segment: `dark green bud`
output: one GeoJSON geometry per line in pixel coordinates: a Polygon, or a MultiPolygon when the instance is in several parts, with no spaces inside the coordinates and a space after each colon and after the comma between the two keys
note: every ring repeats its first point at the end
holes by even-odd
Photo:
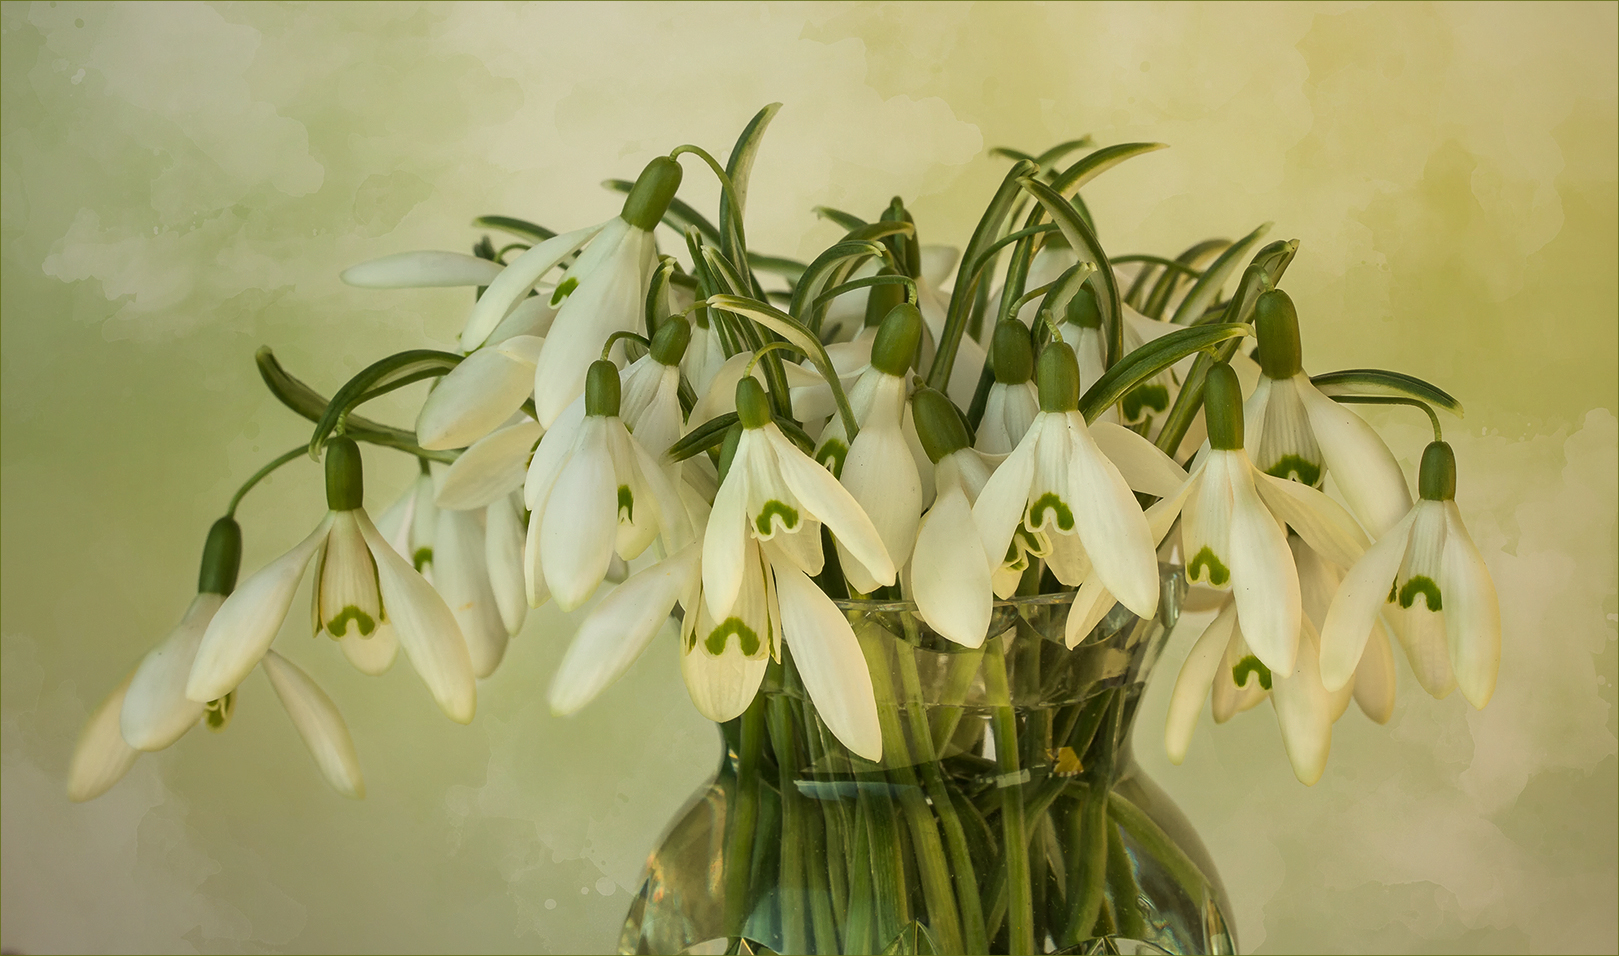
{"type": "Polygon", "coordinates": [[[1099,329],[1101,325],[1101,315],[1095,295],[1088,282],[1080,287],[1068,304],[1066,310],[1066,321],[1082,328],[1099,329]]]}
{"type": "Polygon", "coordinates": [[[653,336],[650,350],[654,361],[665,366],[674,366],[679,364],[689,343],[691,335],[690,325],[684,318],[676,316],[666,319],[653,336]]]}
{"type": "Polygon", "coordinates": [[[932,388],[924,386],[917,389],[912,397],[912,411],[919,438],[931,461],[936,464],[945,457],[969,445],[967,432],[960,414],[945,394],[932,388]]]}
{"type": "MultiPolygon", "coordinates": [[[[878,327],[895,307],[905,302],[905,286],[898,282],[889,282],[868,287],[868,293],[864,323],[866,327],[878,327]]],[[[898,276],[892,269],[885,268],[877,274],[883,276],[898,276]]]]}
{"type": "Polygon", "coordinates": [[[230,594],[236,582],[239,570],[241,553],[241,529],[232,517],[219,518],[212,526],[207,537],[200,567],[197,589],[199,593],[230,594]]]}
{"type": "Polygon", "coordinates": [[[723,483],[733,462],[744,428],[739,424],[731,426],[727,431],[721,447],[717,468],[718,480],[723,483]]]}
{"type": "Polygon", "coordinates": [[[346,511],[361,508],[363,500],[363,476],[361,455],[357,444],[347,437],[339,436],[329,440],[325,447],[325,466],[326,494],[329,507],[332,511],[346,511]]]}
{"type": "Polygon", "coordinates": [[[761,428],[774,421],[768,397],[762,384],[755,378],[750,375],[739,380],[736,389],[736,404],[738,416],[741,424],[744,428],[753,429],[761,428]]]}
{"type": "Polygon", "coordinates": [[[1275,289],[1260,295],[1254,307],[1254,322],[1258,340],[1259,361],[1266,377],[1278,380],[1291,378],[1301,371],[1301,343],[1296,309],[1289,296],[1281,290],[1275,289]]]}
{"type": "Polygon", "coordinates": [[[991,345],[992,365],[996,382],[1009,385],[1027,382],[1033,377],[1034,365],[1033,349],[1029,329],[1014,318],[999,322],[994,332],[991,345]]]}
{"type": "Polygon", "coordinates": [[[678,190],[683,175],[682,166],[673,159],[665,156],[655,158],[646,166],[627,196],[620,216],[633,226],[650,232],[661,220],[678,190]]]}
{"type": "Polygon", "coordinates": [[[1211,448],[1218,450],[1236,450],[1244,448],[1243,398],[1236,374],[1227,363],[1221,362],[1212,367],[1207,376],[1204,392],[1205,419],[1211,448]]]}
{"type": "Polygon", "coordinates": [[[1445,441],[1433,441],[1424,450],[1419,472],[1419,495],[1422,500],[1445,501],[1453,500],[1456,486],[1456,464],[1453,450],[1445,441]]]}
{"type": "Polygon", "coordinates": [[[875,337],[871,355],[871,365],[887,375],[904,376],[910,370],[912,361],[920,344],[923,326],[920,313],[916,306],[902,302],[892,308],[884,319],[875,337]]]}
{"type": "Polygon", "coordinates": [[[620,410],[621,386],[619,373],[614,363],[608,360],[597,360],[591,364],[587,372],[585,395],[586,416],[617,417],[620,410]]]}
{"type": "Polygon", "coordinates": [[[1062,342],[1051,342],[1039,354],[1037,370],[1037,386],[1041,410],[1045,412],[1067,412],[1077,410],[1080,393],[1077,360],[1071,346],[1062,342]]]}

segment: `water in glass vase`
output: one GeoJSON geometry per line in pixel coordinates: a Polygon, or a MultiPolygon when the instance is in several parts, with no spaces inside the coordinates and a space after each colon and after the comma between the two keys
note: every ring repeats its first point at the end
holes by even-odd
{"type": "Polygon", "coordinates": [[[1145,682],[1177,619],[1186,581],[1180,568],[1164,566],[1159,614],[1143,621],[1117,605],[1076,649],[1062,643],[1071,592],[999,601],[984,646],[966,649],[932,632],[905,602],[839,601],[848,612],[871,670],[883,733],[883,761],[874,764],[842,748],[821,722],[786,654],[746,715],[722,727],[723,747],[717,777],[682,810],[654,853],[620,938],[620,953],[1230,953],[1236,949],[1226,894],[1200,840],[1177,807],[1137,768],[1129,738],[1145,682]]]}

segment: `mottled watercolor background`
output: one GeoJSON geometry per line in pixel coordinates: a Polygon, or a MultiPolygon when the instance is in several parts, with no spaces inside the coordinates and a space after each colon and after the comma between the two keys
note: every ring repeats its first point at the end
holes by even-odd
{"type": "MultiPolygon", "coordinates": [[[[363,293],[338,284],[341,266],[396,250],[470,244],[470,216],[502,211],[570,229],[611,215],[618,201],[595,185],[687,141],[722,153],[760,104],[784,102],[756,164],[749,227],[756,248],[808,257],[837,235],[808,212],[820,202],[871,214],[896,193],[915,209],[924,241],[963,242],[1005,164],[984,154],[999,143],[1032,150],[1087,131],[1103,144],[1156,139],[1174,147],[1114,170],[1087,191],[1109,249],[1166,253],[1269,220],[1303,247],[1286,281],[1301,310],[1310,369],[1387,365],[1443,382],[1470,410],[1448,430],[1462,466],[1459,501],[1501,589],[1506,638],[1500,689],[1487,711],[1423,697],[1403,671],[1402,700],[1388,728],[1346,715],[1324,780],[1307,790],[1291,778],[1268,707],[1198,734],[1186,766],[1169,768],[1160,748],[1166,680],[1152,687],[1138,736],[1141,759],[1195,820],[1224,872],[1244,949],[1266,952],[1615,951],[1615,586],[1615,5],[795,5],[3,4],[3,944],[17,951],[600,951],[610,948],[650,842],[716,758],[715,734],[687,703],[667,641],[582,716],[551,718],[541,696],[575,617],[536,612],[466,728],[442,719],[406,665],[369,680],[290,626],[278,645],[313,671],[342,705],[360,747],[371,796],[349,803],[326,789],[261,677],[251,678],[227,734],[194,733],[85,807],[63,799],[64,768],[82,718],[185,607],[205,527],[256,464],[308,436],[260,387],[250,357],[261,342],[326,390],[387,350],[449,346],[469,303],[465,291],[363,293]]],[[[323,508],[313,467],[280,474],[245,505],[248,569],[302,537],[323,508]]],[[[1408,467],[1426,439],[1419,417],[1373,414],[1408,467]]],[[[379,453],[369,463],[372,504],[390,500],[414,467],[379,453]]],[[[712,179],[691,165],[684,196],[711,209],[712,179]]],[[[404,398],[377,413],[408,422],[404,398]]]]}

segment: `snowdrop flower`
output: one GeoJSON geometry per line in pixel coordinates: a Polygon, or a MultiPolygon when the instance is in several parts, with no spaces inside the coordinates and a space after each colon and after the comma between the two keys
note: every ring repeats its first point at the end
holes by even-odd
{"type": "Polygon", "coordinates": [[[984,552],[971,509],[990,478],[992,469],[981,454],[969,447],[964,423],[948,398],[938,391],[923,386],[913,395],[912,406],[918,434],[935,469],[936,496],[932,506],[919,522],[910,577],[919,615],[938,633],[967,647],[980,647],[987,636],[992,608],[991,562],[984,552]]]}
{"type": "MultiPolygon", "coordinates": [[[[833,417],[821,434],[815,458],[828,466],[873,522],[894,565],[902,567],[910,557],[923,504],[923,486],[917,463],[913,458],[904,433],[907,381],[922,335],[922,319],[916,307],[903,303],[892,308],[875,338],[870,363],[850,389],[849,402],[860,430],[849,445],[841,417],[833,417]]],[[[868,594],[879,585],[875,578],[839,544],[839,555],[850,587],[868,594]]]]}
{"type": "Polygon", "coordinates": [[[1174,686],[1165,733],[1166,750],[1172,763],[1179,765],[1183,761],[1204,699],[1213,691],[1216,722],[1221,722],[1269,697],[1274,706],[1289,759],[1297,778],[1307,786],[1316,783],[1324,769],[1330,747],[1335,702],[1322,685],[1319,666],[1319,641],[1313,623],[1301,617],[1292,670],[1275,672],[1247,650],[1236,603],[1229,601],[1193,646],[1174,686]]]}
{"type": "Polygon", "coordinates": [[[566,271],[550,299],[557,309],[534,369],[534,398],[538,421],[548,429],[584,388],[586,370],[613,332],[639,329],[656,259],[652,234],[682,180],[680,165],[668,157],[658,157],[647,166],[626,199],[621,214],[598,226],[562,235],[538,244],[514,260],[489,286],[477,303],[461,336],[462,349],[473,351],[546,274],[586,243],[590,243],[566,271]]]}
{"type": "Polygon", "coordinates": [[[707,394],[716,375],[727,360],[722,339],[714,325],[715,321],[706,308],[700,308],[693,311],[694,326],[690,332],[690,342],[681,361],[682,369],[697,395],[707,394]]]}
{"type": "Polygon", "coordinates": [[[485,508],[522,487],[531,456],[545,431],[536,421],[523,417],[519,421],[496,430],[472,444],[445,470],[435,483],[436,490],[432,500],[435,507],[456,510],[485,508]]]}
{"type": "Polygon", "coordinates": [[[474,677],[489,677],[498,666],[506,650],[509,633],[493,590],[486,551],[485,529],[479,521],[483,516],[480,510],[461,511],[439,508],[434,540],[434,587],[454,616],[466,644],[474,677]]]}
{"type": "Polygon", "coordinates": [[[1358,414],[1320,393],[1303,370],[1296,308],[1284,291],[1274,289],[1258,297],[1254,312],[1259,344],[1261,375],[1244,408],[1244,419],[1254,447],[1253,463],[1264,473],[1318,487],[1329,469],[1351,510],[1373,536],[1380,537],[1412,508],[1405,478],[1390,449],[1358,414]]]}
{"type": "Polygon", "coordinates": [[[626,561],[639,556],[661,533],[667,550],[679,549],[692,535],[674,484],[620,420],[621,392],[619,373],[611,361],[601,360],[591,364],[585,394],[560,416],[541,440],[529,467],[524,498],[531,512],[524,558],[529,604],[536,607],[550,595],[563,610],[572,610],[587,601],[607,573],[615,553],[626,561]]]}
{"type": "Polygon", "coordinates": [[[470,722],[475,706],[475,686],[468,651],[453,614],[432,586],[381,536],[362,507],[363,483],[359,450],[352,440],[339,436],[326,444],[327,501],[331,510],[307,539],[248,579],[218,608],[203,637],[186,686],[186,696],[195,701],[214,701],[235,688],[270,647],[287,612],[304,569],[315,559],[314,615],[318,628],[338,640],[352,631],[364,637],[375,635],[378,629],[389,626],[444,713],[460,723],[470,722]]]}
{"type": "Polygon", "coordinates": [[[1266,475],[1253,466],[1245,451],[1240,387],[1230,366],[1222,362],[1211,368],[1205,388],[1205,411],[1210,443],[1175,499],[1182,501],[1182,539],[1189,581],[1235,592],[1235,609],[1247,641],[1258,658],[1274,673],[1291,674],[1295,672],[1302,610],[1298,574],[1283,531],[1284,523],[1294,528],[1313,549],[1340,566],[1352,565],[1367,545],[1366,537],[1343,508],[1314,488],[1266,475]]]}
{"type": "Polygon", "coordinates": [[[806,690],[828,727],[848,749],[873,761],[881,756],[881,739],[871,681],[862,652],[846,617],[809,578],[822,570],[820,529],[823,522],[868,577],[880,585],[892,584],[896,571],[876,527],[843,484],[789,441],[773,423],[768,399],[756,379],[744,378],[738,383],[736,401],[741,425],[703,537],[701,561],[701,599],[683,644],[683,666],[694,700],[711,720],[730,719],[745,709],[763,675],[763,656],[781,640],[791,648],[806,690]],[[743,680],[716,680],[729,672],[743,680]],[[710,693],[721,686],[729,693],[710,693]]]}
{"type": "Polygon", "coordinates": [[[692,338],[689,324],[681,317],[670,317],[654,333],[649,352],[625,369],[621,377],[621,417],[628,429],[654,459],[658,459],[681,437],[684,420],[679,400],[680,364],[692,338]]]}
{"type": "Polygon", "coordinates": [[[995,380],[990,388],[976,437],[975,447],[986,454],[1003,455],[1010,453],[1024,437],[1040,410],[1037,388],[1033,380],[1034,358],[1028,329],[1015,321],[1002,321],[995,330],[991,348],[992,364],[995,380]]]}
{"type": "Polygon", "coordinates": [[[428,396],[418,415],[416,426],[417,438],[422,447],[435,450],[467,447],[482,438],[508,420],[522,405],[532,391],[537,360],[546,340],[538,336],[517,335],[473,352],[441,379],[428,396]]]}
{"type": "Polygon", "coordinates": [[[355,799],[364,798],[364,783],[352,738],[335,704],[304,671],[273,650],[267,650],[260,664],[280,700],[326,781],[342,795],[355,799]]]}
{"type": "Polygon", "coordinates": [[[1440,699],[1456,686],[1476,708],[1482,708],[1492,695],[1499,666],[1501,634],[1500,612],[1496,592],[1484,561],[1467,532],[1454,501],[1456,471],[1454,454],[1449,445],[1437,440],[1426,447],[1419,474],[1419,502],[1351,567],[1330,607],[1322,633],[1322,678],[1329,688],[1347,683],[1380,611],[1389,617],[1421,684],[1440,699]]]}
{"type": "MultiPolygon", "coordinates": [[[[1090,388],[1105,371],[1106,344],[1102,333],[1100,310],[1090,284],[1086,283],[1079,288],[1066,305],[1064,322],[1058,327],[1058,334],[1075,349],[1080,371],[1080,391],[1090,388]]],[[[1167,369],[1130,391],[1114,408],[1105,413],[1109,418],[1127,424],[1136,424],[1167,410],[1177,388],[1172,370],[1167,369]]],[[[1125,355],[1176,328],[1169,323],[1149,319],[1128,305],[1121,303],[1123,320],[1122,343],[1125,355]]]]}
{"type": "Polygon", "coordinates": [[[207,537],[196,596],[178,626],[166,638],[145,655],[127,685],[124,702],[119,715],[119,730],[127,744],[141,751],[159,751],[173,744],[202,719],[209,702],[190,700],[185,693],[190,671],[206,629],[235,584],[240,561],[241,531],[234,519],[225,516],[214,523],[207,537]]]}
{"type": "Polygon", "coordinates": [[[1158,605],[1159,581],[1154,542],[1148,522],[1117,466],[1102,452],[1078,408],[1078,373],[1073,351],[1068,345],[1054,341],[1040,354],[1038,374],[1040,411],[1025,436],[990,478],[972,510],[988,560],[1000,565],[1020,527],[1040,543],[1040,553],[1060,583],[1077,585],[1093,570],[1099,584],[1139,617],[1152,617],[1158,605]]]}
{"type": "Polygon", "coordinates": [[[522,627],[528,610],[523,553],[526,535],[520,495],[514,492],[503,496],[485,508],[485,563],[488,570],[489,583],[499,614],[509,636],[516,636],[522,627]]]}
{"type": "MultiPolygon", "coordinates": [[[[1340,688],[1330,688],[1328,692],[1333,701],[1333,720],[1340,718],[1352,697],[1366,716],[1382,725],[1392,717],[1396,688],[1395,665],[1389,636],[1380,618],[1374,624],[1350,680],[1340,688]]],[[[1300,580],[1302,611],[1319,635],[1324,627],[1328,611],[1346,570],[1321,557],[1296,534],[1290,534],[1288,539],[1300,580]]]]}
{"type": "Polygon", "coordinates": [[[120,732],[121,713],[133,673],[108,696],[90,717],[81,731],[69,766],[67,796],[73,802],[88,801],[104,793],[119,781],[135,763],[141,752],[130,746],[120,732]]]}

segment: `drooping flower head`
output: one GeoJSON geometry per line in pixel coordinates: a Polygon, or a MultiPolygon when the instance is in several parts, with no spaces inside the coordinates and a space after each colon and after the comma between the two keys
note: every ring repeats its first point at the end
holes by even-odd
{"type": "Polygon", "coordinates": [[[1034,380],[1034,354],[1029,329],[1017,321],[1005,320],[996,327],[991,346],[991,358],[994,381],[989,390],[974,447],[988,454],[1002,455],[1010,453],[1019,443],[1040,411],[1039,397],[1034,380]]]}

